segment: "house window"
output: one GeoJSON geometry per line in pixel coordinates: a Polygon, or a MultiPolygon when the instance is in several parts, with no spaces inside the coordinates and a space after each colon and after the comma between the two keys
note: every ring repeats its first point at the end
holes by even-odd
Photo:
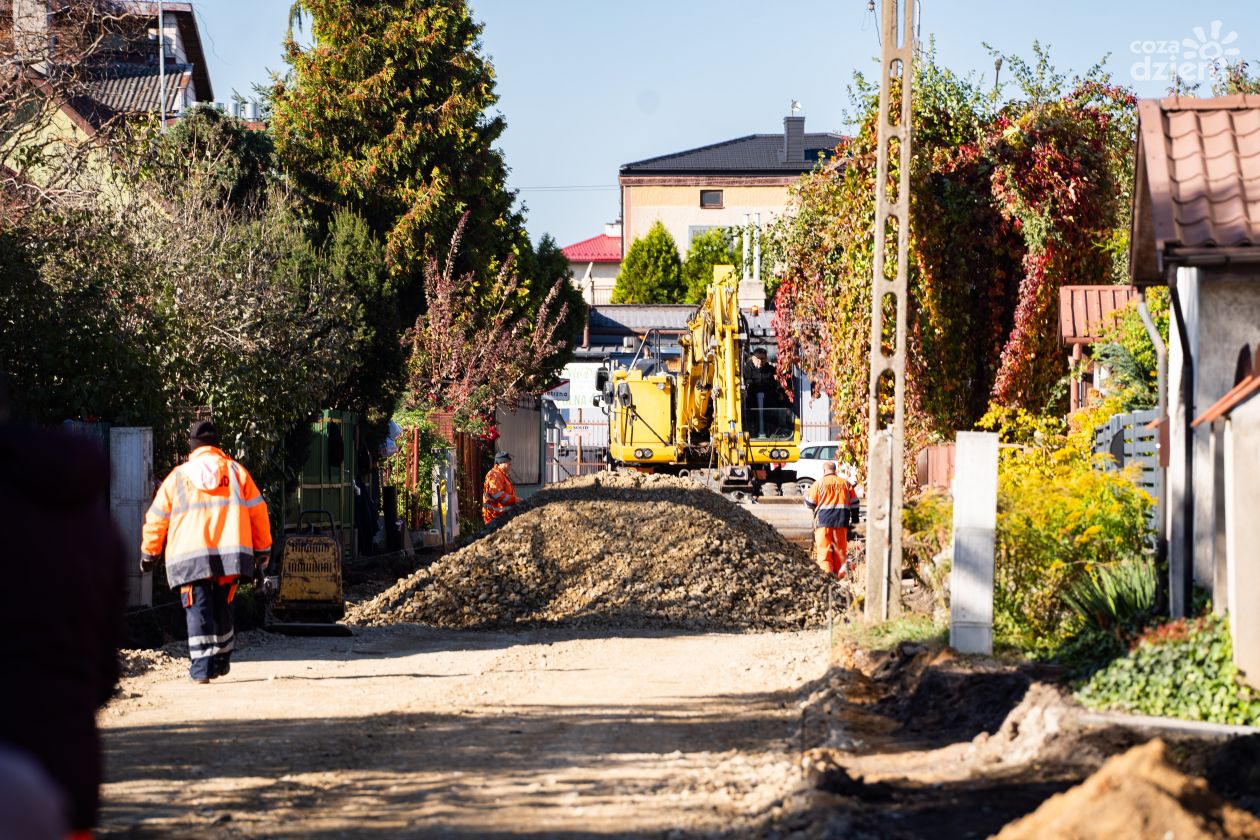
{"type": "Polygon", "coordinates": [[[688,227],[688,240],[687,244],[688,248],[695,239],[712,230],[719,229],[721,226],[707,225],[692,225],[688,227]]]}
{"type": "Polygon", "coordinates": [[[700,207],[706,209],[719,209],[723,207],[723,190],[700,190],[700,207]]]}

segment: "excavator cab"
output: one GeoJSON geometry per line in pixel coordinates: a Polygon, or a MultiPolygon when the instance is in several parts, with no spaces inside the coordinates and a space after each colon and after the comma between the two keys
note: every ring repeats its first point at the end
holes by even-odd
{"type": "Polygon", "coordinates": [[[613,462],[648,470],[670,466],[676,459],[674,419],[675,376],[669,372],[663,356],[660,332],[652,329],[643,337],[629,365],[603,369],[597,375],[597,385],[601,385],[601,401],[609,417],[609,455],[613,462]]]}

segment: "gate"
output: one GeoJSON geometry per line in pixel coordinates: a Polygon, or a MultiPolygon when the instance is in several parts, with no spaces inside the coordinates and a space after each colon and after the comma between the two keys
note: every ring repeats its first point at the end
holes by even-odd
{"type": "Polygon", "coordinates": [[[1159,503],[1161,496],[1163,475],[1159,465],[1159,431],[1146,427],[1158,418],[1158,412],[1154,409],[1115,415],[1094,431],[1093,454],[1110,454],[1115,461],[1106,463],[1108,469],[1122,469],[1136,463],[1138,471],[1135,482],[1157,502],[1151,509],[1148,524],[1153,529],[1157,529],[1161,514],[1159,503]]]}

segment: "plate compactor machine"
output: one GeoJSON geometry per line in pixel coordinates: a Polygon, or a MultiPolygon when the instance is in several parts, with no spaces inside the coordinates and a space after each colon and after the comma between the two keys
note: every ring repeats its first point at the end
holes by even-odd
{"type": "Polygon", "coordinates": [[[268,631],[296,635],[316,635],[347,636],[352,634],[349,628],[336,622],[344,616],[345,606],[342,582],[342,544],[331,513],[326,510],[301,511],[295,530],[284,534],[273,550],[273,564],[262,584],[266,600],[266,627],[268,631]]]}

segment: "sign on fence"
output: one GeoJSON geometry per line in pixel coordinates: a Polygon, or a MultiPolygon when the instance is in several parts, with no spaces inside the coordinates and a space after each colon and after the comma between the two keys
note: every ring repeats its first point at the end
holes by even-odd
{"type": "Polygon", "coordinates": [[[568,402],[570,399],[570,382],[566,380],[561,383],[543,392],[544,397],[555,402],[568,402]]]}

